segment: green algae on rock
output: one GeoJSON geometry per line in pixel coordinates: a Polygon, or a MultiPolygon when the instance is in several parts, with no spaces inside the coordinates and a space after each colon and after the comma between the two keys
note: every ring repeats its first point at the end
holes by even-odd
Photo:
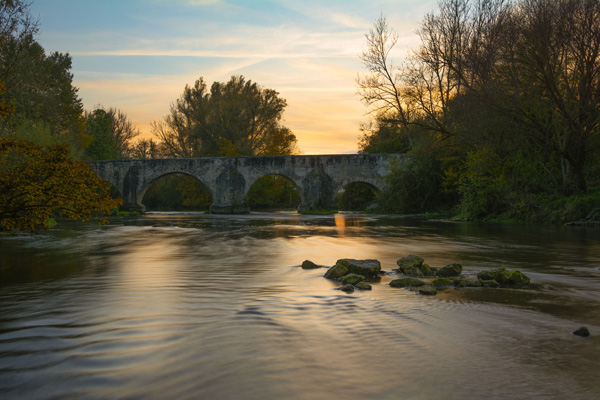
{"type": "Polygon", "coordinates": [[[336,267],[342,267],[346,268],[347,272],[345,273],[352,273],[364,276],[366,278],[378,278],[381,270],[381,265],[379,261],[374,259],[359,260],[353,259],[339,259],[336,263],[336,267]]]}
{"type": "Polygon", "coordinates": [[[302,269],[313,269],[320,268],[320,266],[309,260],[305,260],[304,262],[303,260],[302,266],[301,264],[302,269]]]}
{"type": "Polygon", "coordinates": [[[348,274],[343,276],[338,280],[343,284],[350,284],[355,285],[365,280],[365,278],[363,275],[353,274],[348,274]]]}
{"type": "Polygon", "coordinates": [[[410,277],[408,278],[404,278],[392,280],[389,284],[392,287],[416,287],[425,285],[425,282],[419,279],[410,277]]]}
{"type": "Polygon", "coordinates": [[[437,276],[440,277],[451,277],[458,276],[461,274],[462,270],[462,265],[457,263],[453,263],[441,268],[437,272],[437,276]]]}

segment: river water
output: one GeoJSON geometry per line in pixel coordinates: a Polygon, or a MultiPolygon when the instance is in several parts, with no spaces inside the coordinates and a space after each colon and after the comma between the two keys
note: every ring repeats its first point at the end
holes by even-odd
{"type": "Polygon", "coordinates": [[[60,223],[61,228],[34,236],[0,237],[0,395],[2,399],[490,399],[600,399],[600,230],[564,227],[487,224],[366,215],[306,216],[290,213],[233,216],[158,213],[114,221],[103,228],[87,223],[60,223]],[[481,288],[449,289],[432,297],[389,286],[397,259],[418,253],[433,267],[459,262],[468,273],[502,265],[528,273],[534,284],[530,289],[501,289],[481,288]],[[330,267],[340,258],[379,259],[387,273],[370,291],[340,292],[337,284],[322,277],[326,269],[302,270],[299,266],[305,258],[330,267]],[[583,339],[571,333],[581,326],[588,326],[592,336],[583,339]]]}

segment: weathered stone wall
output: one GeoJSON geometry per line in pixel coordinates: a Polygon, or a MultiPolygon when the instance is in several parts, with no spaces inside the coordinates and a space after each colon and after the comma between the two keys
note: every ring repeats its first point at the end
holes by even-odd
{"type": "Polygon", "coordinates": [[[198,179],[206,186],[213,196],[212,212],[219,213],[235,213],[250,211],[244,199],[249,189],[256,180],[266,175],[275,174],[284,176],[291,180],[300,191],[302,198],[299,210],[335,208],[334,196],[337,191],[349,183],[358,181],[367,183],[379,190],[383,190],[385,183],[384,179],[393,163],[401,163],[404,159],[402,155],[393,154],[379,155],[354,154],[348,155],[280,156],[174,159],[127,160],[117,161],[100,161],[90,164],[98,175],[116,187],[120,192],[124,201],[122,209],[143,211],[142,198],[152,182],[159,178],[170,174],[179,173],[190,175],[198,179]]]}

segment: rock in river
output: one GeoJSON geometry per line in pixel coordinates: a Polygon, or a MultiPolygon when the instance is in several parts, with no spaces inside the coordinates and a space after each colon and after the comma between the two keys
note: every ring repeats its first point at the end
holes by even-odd
{"type": "Polygon", "coordinates": [[[354,286],[350,284],[347,284],[340,287],[336,289],[349,293],[350,293],[354,292],[355,288],[354,286]]]}
{"type": "Polygon", "coordinates": [[[427,284],[426,285],[420,286],[418,289],[419,294],[428,295],[435,295],[437,294],[437,290],[434,286],[427,284]]]}
{"type": "Polygon", "coordinates": [[[527,285],[530,283],[530,279],[528,276],[521,272],[517,270],[513,270],[509,273],[508,277],[508,281],[513,284],[523,285],[527,285]]]}
{"type": "Polygon", "coordinates": [[[350,284],[355,285],[365,280],[365,277],[361,275],[355,274],[348,274],[338,279],[343,284],[350,284]]]}
{"type": "Polygon", "coordinates": [[[302,269],[313,269],[320,268],[320,266],[309,260],[305,260],[302,264],[302,269]]]}
{"type": "Polygon", "coordinates": [[[392,280],[389,285],[393,287],[416,287],[425,285],[425,282],[419,279],[415,278],[404,278],[400,279],[392,280]]]}
{"type": "Polygon", "coordinates": [[[347,274],[348,274],[348,270],[349,269],[344,266],[340,265],[336,265],[328,269],[324,276],[326,278],[335,280],[347,274]]]}
{"type": "Polygon", "coordinates": [[[477,274],[478,279],[482,281],[489,281],[493,280],[500,284],[508,282],[509,277],[505,267],[501,267],[493,269],[487,270],[482,271],[477,274]]]}
{"type": "Polygon", "coordinates": [[[437,276],[442,277],[451,277],[458,276],[461,274],[462,270],[462,265],[457,263],[453,263],[455,264],[450,264],[444,267],[443,267],[437,271],[437,276]]]}
{"type": "Polygon", "coordinates": [[[361,290],[372,290],[372,286],[369,284],[365,282],[360,282],[354,286],[356,287],[354,288],[361,290]]]}
{"type": "Polygon", "coordinates": [[[404,272],[405,269],[410,268],[420,268],[425,260],[422,257],[414,255],[410,255],[397,260],[397,264],[399,267],[400,272],[404,272]]]}
{"type": "Polygon", "coordinates": [[[586,337],[590,336],[590,333],[587,327],[583,326],[573,332],[573,334],[582,337],[586,337]]]}
{"type": "Polygon", "coordinates": [[[336,262],[336,267],[344,267],[347,269],[347,273],[352,273],[364,276],[366,278],[377,278],[381,270],[381,265],[379,261],[374,259],[361,260],[351,259],[341,259],[336,262]]]}

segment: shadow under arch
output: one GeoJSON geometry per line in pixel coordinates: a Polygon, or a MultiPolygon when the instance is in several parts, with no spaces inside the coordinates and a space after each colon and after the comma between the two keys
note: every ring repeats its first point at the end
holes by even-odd
{"type": "Polygon", "coordinates": [[[255,180],[246,193],[245,200],[252,210],[281,210],[297,210],[299,205],[303,202],[301,189],[293,180],[284,175],[278,174],[267,174],[255,180]]]}
{"type": "Polygon", "coordinates": [[[365,211],[376,207],[382,192],[378,187],[368,182],[362,181],[353,181],[344,185],[340,185],[337,189],[335,196],[337,206],[339,210],[348,211],[365,211]]]}
{"type": "Polygon", "coordinates": [[[148,211],[207,211],[214,200],[214,196],[208,187],[202,180],[195,176],[184,172],[169,172],[156,177],[149,182],[141,191],[137,199],[137,204],[142,205],[148,211]]]}

